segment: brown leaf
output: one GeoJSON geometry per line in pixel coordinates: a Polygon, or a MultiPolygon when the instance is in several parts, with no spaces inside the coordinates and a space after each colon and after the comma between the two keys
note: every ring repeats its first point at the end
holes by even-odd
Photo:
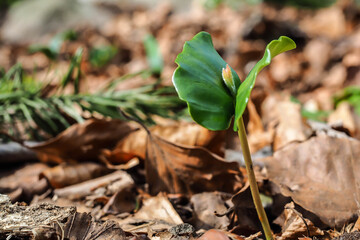
{"type": "Polygon", "coordinates": [[[209,229],[213,228],[220,229],[226,229],[230,222],[229,218],[226,216],[217,216],[216,213],[224,213],[227,211],[226,202],[225,204],[226,197],[229,198],[229,196],[225,196],[225,193],[215,192],[204,192],[206,193],[201,193],[193,195],[190,200],[192,205],[194,209],[195,220],[194,225],[196,229],[209,229]]]}
{"type": "Polygon", "coordinates": [[[81,124],[76,124],[70,127],[56,137],[45,142],[32,146],[27,146],[31,149],[38,153],[39,159],[44,162],[54,163],[71,162],[85,161],[98,160],[101,151],[105,148],[110,149],[115,146],[116,143],[124,137],[136,129],[135,127],[128,123],[118,120],[89,120],[81,124]]]}
{"type": "Polygon", "coordinates": [[[355,121],[353,117],[350,104],[346,102],[343,102],[339,104],[334,112],[329,115],[328,119],[328,123],[332,125],[338,126],[340,125],[345,128],[350,132],[351,136],[355,136],[356,128],[355,121]]]}
{"type": "Polygon", "coordinates": [[[266,146],[271,145],[274,137],[274,129],[272,129],[272,128],[267,131],[265,131],[260,117],[253,102],[249,100],[247,107],[249,114],[249,122],[247,127],[248,133],[248,140],[251,153],[254,153],[258,151],[266,146]]]}
{"type": "Polygon", "coordinates": [[[175,224],[175,225],[183,223],[183,222],[178,214],[175,210],[165,194],[160,194],[155,197],[151,197],[143,201],[143,205],[141,209],[136,213],[134,217],[138,219],[155,220],[153,219],[162,220],[168,223],[175,224]]]}
{"type": "Polygon", "coordinates": [[[304,122],[300,112],[301,106],[288,100],[279,99],[275,96],[269,96],[264,102],[262,106],[262,113],[264,121],[268,124],[268,128],[275,128],[275,133],[273,145],[274,150],[277,150],[283,147],[292,142],[301,142],[307,139],[312,133],[311,128],[304,122]]]}
{"type": "Polygon", "coordinates": [[[151,194],[156,194],[162,191],[173,193],[179,193],[190,194],[208,191],[222,191],[231,193],[242,187],[241,176],[238,164],[234,162],[226,162],[220,157],[210,152],[206,149],[201,147],[190,147],[171,143],[154,135],[149,135],[147,143],[147,149],[145,166],[147,182],[149,183],[151,194]]]}
{"type": "Polygon", "coordinates": [[[358,204],[360,200],[360,193],[358,190],[358,183],[360,180],[360,163],[358,160],[360,156],[360,141],[348,137],[338,138],[320,133],[319,135],[308,140],[302,143],[293,143],[278,151],[273,156],[265,161],[267,167],[269,179],[279,185],[283,195],[291,197],[298,205],[315,214],[326,224],[332,227],[341,226],[354,217],[358,210],[358,204]]]}
{"type": "Polygon", "coordinates": [[[134,232],[154,231],[157,232],[162,231],[183,223],[183,222],[179,215],[174,208],[168,199],[164,194],[160,193],[160,194],[154,197],[146,198],[142,203],[142,207],[134,214],[125,219],[114,218],[120,225],[125,231],[134,232]]]}
{"type": "Polygon", "coordinates": [[[314,12],[314,16],[305,18],[302,19],[299,24],[300,28],[311,36],[323,36],[332,39],[337,39],[343,37],[346,32],[346,22],[344,14],[342,10],[338,7],[334,6],[334,7],[322,9],[318,11],[314,12]]]}
{"type": "Polygon", "coordinates": [[[342,88],[344,85],[344,83],[347,79],[347,71],[345,66],[339,63],[338,63],[331,68],[325,77],[322,81],[322,85],[328,87],[326,88],[330,87],[338,89],[342,88]]]}
{"type": "Polygon", "coordinates": [[[136,207],[136,196],[133,190],[133,187],[134,186],[130,185],[126,187],[120,187],[120,188],[109,200],[106,204],[103,209],[103,212],[107,214],[111,213],[116,214],[128,212],[132,212],[136,207]]]}
{"type": "Polygon", "coordinates": [[[246,182],[245,186],[239,191],[234,195],[232,196],[231,200],[234,206],[235,221],[234,222],[231,231],[242,235],[247,235],[254,234],[261,230],[261,225],[252,199],[250,187],[249,182],[246,182]]]}
{"type": "Polygon", "coordinates": [[[58,233],[62,233],[61,236],[65,239],[74,239],[93,240],[97,239],[98,240],[105,240],[109,239],[120,240],[126,240],[125,233],[116,222],[112,221],[107,221],[102,224],[95,222],[91,215],[88,213],[79,213],[77,212],[68,218],[67,222],[63,225],[60,225],[60,223],[54,224],[54,227],[56,227],[58,233]]]}
{"type": "MultiPolygon", "coordinates": [[[[159,125],[149,128],[149,130],[153,135],[160,136],[164,139],[170,142],[192,146],[201,146],[209,149],[216,154],[222,154],[222,148],[224,137],[224,132],[217,132],[208,130],[194,123],[171,123],[173,124],[159,125]]],[[[146,150],[147,132],[143,129],[139,129],[138,131],[134,131],[118,143],[114,149],[105,153],[105,157],[107,161],[114,164],[119,163],[123,163],[135,157],[145,159],[146,155],[146,150]]]]}
{"type": "Polygon", "coordinates": [[[0,189],[1,193],[10,194],[12,201],[30,201],[34,195],[43,193],[50,188],[50,187],[46,179],[38,179],[41,172],[49,168],[48,166],[42,163],[37,163],[35,164],[30,164],[20,168],[8,173],[8,175],[0,178],[0,189]]]}
{"type": "Polygon", "coordinates": [[[70,164],[64,164],[51,168],[44,170],[40,175],[40,177],[45,177],[53,188],[60,188],[71,185],[83,182],[103,175],[109,173],[110,170],[99,164],[87,162],[88,163],[70,164]]]}
{"type": "Polygon", "coordinates": [[[282,227],[282,233],[278,240],[289,240],[296,239],[303,236],[308,236],[308,237],[312,236],[323,235],[324,233],[320,229],[315,227],[313,223],[310,220],[303,218],[301,214],[295,210],[295,207],[293,202],[286,204],[284,212],[285,220],[285,222],[283,226],[282,227]]]}

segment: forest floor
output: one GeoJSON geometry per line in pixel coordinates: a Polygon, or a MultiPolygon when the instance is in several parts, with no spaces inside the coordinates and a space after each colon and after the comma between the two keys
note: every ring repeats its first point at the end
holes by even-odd
{"type": "Polygon", "coordinates": [[[183,102],[179,101],[172,84],[172,75],[176,67],[175,58],[182,50],[184,43],[201,31],[210,32],[216,50],[243,80],[254,65],[263,55],[266,44],[282,35],[292,38],[298,44],[296,49],[278,56],[259,75],[244,116],[255,171],[263,202],[276,239],[359,239],[360,163],[360,8],[351,1],[339,1],[332,6],[315,10],[265,4],[249,5],[233,8],[224,4],[210,10],[197,3],[176,12],[170,4],[159,4],[150,8],[110,3],[99,3],[95,8],[107,12],[96,24],[85,18],[54,34],[43,26],[27,25],[33,34],[19,28],[11,21],[10,10],[1,25],[0,54],[0,137],[0,239],[262,239],[261,226],[253,204],[238,138],[232,130],[212,132],[193,123],[183,102]]]}

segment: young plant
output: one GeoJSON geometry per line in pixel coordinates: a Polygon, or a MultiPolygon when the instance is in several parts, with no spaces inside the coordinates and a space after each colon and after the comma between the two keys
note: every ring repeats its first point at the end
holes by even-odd
{"type": "Polygon", "coordinates": [[[234,131],[238,131],[250,185],[251,192],[256,209],[267,240],[273,239],[267,216],[261,202],[258,187],[256,181],[242,116],[247,104],[257,76],[260,71],[271,62],[272,58],[283,52],[294,49],[296,45],[293,40],[282,35],[278,40],[274,40],[267,45],[263,58],[255,65],[246,78],[242,83],[237,74],[221,57],[214,48],[210,34],[205,32],[199,32],[192,40],[185,43],[183,50],[177,57],[175,62],[179,65],[173,75],[173,82],[180,99],[186,101],[191,115],[194,121],[208,129],[213,130],[223,130],[228,129],[234,117],[234,131]]]}

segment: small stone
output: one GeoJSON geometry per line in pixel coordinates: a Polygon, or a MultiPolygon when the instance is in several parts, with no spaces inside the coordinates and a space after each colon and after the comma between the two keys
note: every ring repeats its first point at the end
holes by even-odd
{"type": "Polygon", "coordinates": [[[172,235],[176,236],[189,235],[193,235],[195,232],[195,228],[191,225],[187,223],[183,223],[175,226],[169,229],[169,231],[172,235]]]}

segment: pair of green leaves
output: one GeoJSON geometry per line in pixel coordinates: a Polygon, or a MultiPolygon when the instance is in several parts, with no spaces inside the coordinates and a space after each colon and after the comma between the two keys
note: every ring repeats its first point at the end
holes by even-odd
{"type": "MultiPolygon", "coordinates": [[[[176,59],[178,66],[173,75],[173,82],[180,98],[187,102],[191,116],[197,123],[211,130],[223,130],[229,128],[233,116],[235,116],[235,123],[240,119],[246,107],[258,73],[266,66],[270,64],[272,58],[283,52],[293,49],[297,46],[289,37],[281,36],[278,40],[274,40],[267,45],[263,58],[256,64],[242,83],[234,70],[230,67],[232,78],[232,84],[236,90],[236,94],[232,94],[232,92],[224,82],[222,74],[222,69],[226,69],[227,64],[216,51],[214,48],[210,34],[205,32],[199,32],[192,40],[185,43],[183,50],[176,59]]],[[[236,123],[233,130],[237,130],[236,123]]]]}

